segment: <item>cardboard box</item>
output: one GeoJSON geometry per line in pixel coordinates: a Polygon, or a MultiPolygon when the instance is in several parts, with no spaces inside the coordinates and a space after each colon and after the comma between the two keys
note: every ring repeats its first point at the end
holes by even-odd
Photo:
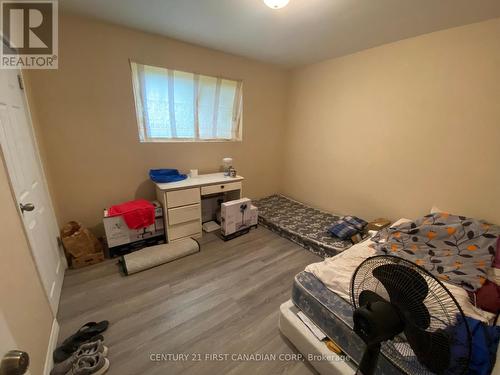
{"type": "Polygon", "coordinates": [[[105,230],[107,242],[110,249],[150,238],[158,236],[164,236],[163,209],[158,201],[153,201],[152,203],[155,207],[155,223],[145,228],[137,229],[129,229],[122,216],[107,217],[107,210],[104,211],[104,215],[103,222],[105,230]]]}
{"type": "Polygon", "coordinates": [[[101,253],[90,254],[86,254],[78,257],[72,257],[70,258],[71,268],[75,269],[99,263],[103,261],[104,259],[104,255],[101,251],[101,253]]]}
{"type": "Polygon", "coordinates": [[[251,224],[251,200],[248,198],[242,198],[242,199],[230,201],[221,204],[221,230],[222,234],[226,236],[244,229],[248,228],[251,224]]]}
{"type": "Polygon", "coordinates": [[[74,221],[70,221],[62,227],[60,234],[66,255],[76,258],[89,254],[102,253],[102,248],[101,244],[95,236],[86,228],[81,224],[74,221]]]}
{"type": "Polygon", "coordinates": [[[61,237],[68,263],[71,268],[79,268],[98,263],[104,260],[103,248],[101,242],[86,228],[79,223],[74,221],[70,221],[61,230],[61,237]]]}
{"type": "Polygon", "coordinates": [[[368,223],[368,224],[366,228],[367,232],[368,230],[379,231],[387,227],[391,224],[391,221],[388,219],[382,218],[378,218],[368,223]]]}

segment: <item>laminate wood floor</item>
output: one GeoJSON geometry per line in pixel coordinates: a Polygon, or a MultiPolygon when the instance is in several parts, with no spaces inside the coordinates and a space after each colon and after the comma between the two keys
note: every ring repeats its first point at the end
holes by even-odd
{"type": "Polygon", "coordinates": [[[315,374],[314,370],[305,362],[279,360],[281,354],[296,353],[295,349],[280,333],[278,327],[279,305],[290,298],[293,276],[308,264],[319,261],[319,257],[262,227],[226,243],[212,235],[205,235],[202,240],[201,252],[138,274],[126,277],[120,275],[115,260],[109,260],[97,265],[78,270],[68,270],[65,277],[58,317],[61,328],[59,342],[88,321],[110,320],[110,327],[104,334],[111,365],[108,373],[112,375],[169,374],[315,374]],[[246,361],[239,354],[250,355],[276,355],[278,360],[246,361]],[[205,356],[216,355],[221,357],[209,359],[205,356]]]}

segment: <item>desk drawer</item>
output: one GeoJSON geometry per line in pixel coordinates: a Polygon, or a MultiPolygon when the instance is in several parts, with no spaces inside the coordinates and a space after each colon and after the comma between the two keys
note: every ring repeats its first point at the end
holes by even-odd
{"type": "Polygon", "coordinates": [[[200,192],[199,188],[194,188],[192,189],[187,189],[168,192],[166,194],[167,207],[170,208],[200,203],[200,192]]]}
{"type": "Polygon", "coordinates": [[[201,187],[201,195],[207,195],[220,193],[228,191],[241,190],[242,185],[241,182],[232,182],[232,183],[213,185],[212,185],[201,187]]]}
{"type": "Polygon", "coordinates": [[[169,236],[168,240],[171,241],[184,237],[194,235],[200,233],[202,229],[201,226],[201,221],[199,219],[181,224],[173,225],[168,227],[168,236],[169,236]]]}
{"type": "Polygon", "coordinates": [[[195,220],[200,220],[201,216],[201,206],[202,205],[198,204],[193,205],[175,208],[172,209],[168,209],[168,221],[169,225],[174,225],[195,220]]]}

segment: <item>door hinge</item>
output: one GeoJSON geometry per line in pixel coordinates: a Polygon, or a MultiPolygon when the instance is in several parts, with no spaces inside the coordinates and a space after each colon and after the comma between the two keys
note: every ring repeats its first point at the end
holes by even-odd
{"type": "Polygon", "coordinates": [[[23,77],[19,74],[17,75],[19,87],[22,90],[24,90],[24,86],[22,78],[23,77]]]}

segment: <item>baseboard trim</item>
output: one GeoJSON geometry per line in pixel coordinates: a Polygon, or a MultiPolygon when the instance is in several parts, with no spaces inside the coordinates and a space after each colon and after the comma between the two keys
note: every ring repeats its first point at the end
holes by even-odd
{"type": "Polygon", "coordinates": [[[43,375],[49,375],[51,370],[52,370],[54,362],[53,361],[53,352],[55,349],[57,345],[58,337],[60,328],[58,323],[56,319],[54,319],[53,322],[50,337],[49,339],[47,351],[43,375]]]}

